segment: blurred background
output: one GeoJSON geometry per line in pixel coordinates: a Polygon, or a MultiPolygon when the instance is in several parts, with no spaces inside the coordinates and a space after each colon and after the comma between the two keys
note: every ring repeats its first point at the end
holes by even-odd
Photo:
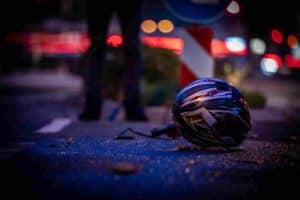
{"type": "MultiPolygon", "coordinates": [[[[153,0],[149,1],[145,0],[143,6],[140,36],[143,44],[142,50],[144,62],[144,68],[142,84],[143,88],[143,100],[146,105],[169,105],[181,85],[182,80],[189,80],[206,76],[224,78],[240,89],[248,100],[251,107],[258,108],[268,107],[285,108],[294,108],[298,106],[300,67],[300,10],[295,1],[290,0],[263,2],[256,0],[197,0],[185,1],[153,0]],[[183,30],[190,26],[195,26],[199,28],[199,36],[191,34],[187,36],[183,30]],[[203,70],[199,73],[193,74],[195,67],[203,70]],[[197,66],[192,66],[197,60],[197,66]]],[[[91,43],[86,32],[86,12],[83,0],[32,0],[22,1],[10,0],[1,3],[1,41],[0,85],[1,91],[7,92],[27,90],[34,90],[38,91],[60,89],[81,93],[84,67],[83,56],[91,43]]],[[[110,24],[107,39],[106,67],[103,76],[106,87],[104,95],[108,98],[119,101],[122,97],[121,81],[120,77],[123,70],[120,47],[123,41],[121,35],[117,17],[113,17],[110,24]]]]}

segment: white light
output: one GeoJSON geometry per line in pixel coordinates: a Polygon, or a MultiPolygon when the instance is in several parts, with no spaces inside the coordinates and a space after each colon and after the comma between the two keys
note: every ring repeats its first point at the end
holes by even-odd
{"type": "Polygon", "coordinates": [[[264,54],[266,50],[266,46],[265,42],[261,39],[257,38],[254,38],[250,40],[249,45],[252,52],[256,54],[260,55],[264,54]]]}
{"type": "Polygon", "coordinates": [[[300,46],[298,45],[293,48],[292,49],[292,54],[295,58],[300,59],[300,46]]]}
{"type": "Polygon", "coordinates": [[[261,61],[261,68],[262,72],[266,75],[271,75],[277,72],[278,70],[278,64],[274,59],[270,58],[263,58],[261,61]]]}
{"type": "Polygon", "coordinates": [[[229,5],[228,5],[226,9],[228,13],[229,12],[231,14],[238,14],[240,11],[240,7],[238,3],[239,2],[232,0],[234,1],[231,1],[229,5]]]}
{"type": "Polygon", "coordinates": [[[225,44],[228,49],[229,50],[233,52],[237,52],[244,51],[246,48],[246,44],[244,39],[240,37],[229,37],[225,39],[225,44]]]}

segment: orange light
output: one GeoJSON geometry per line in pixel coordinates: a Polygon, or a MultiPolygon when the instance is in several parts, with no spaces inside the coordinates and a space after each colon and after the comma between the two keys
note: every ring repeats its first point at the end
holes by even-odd
{"type": "Polygon", "coordinates": [[[287,42],[288,46],[292,48],[296,46],[298,44],[298,40],[296,36],[291,34],[292,35],[288,35],[287,42]]]}
{"type": "Polygon", "coordinates": [[[146,19],[148,20],[144,20],[141,25],[142,32],[143,31],[146,33],[154,33],[152,32],[156,31],[157,27],[157,25],[155,21],[150,19],[146,19]]]}
{"type": "Polygon", "coordinates": [[[173,31],[174,27],[173,23],[169,20],[168,19],[164,19],[164,20],[159,21],[158,25],[158,29],[162,32],[164,33],[168,33],[172,31],[173,31]]]}
{"type": "Polygon", "coordinates": [[[228,53],[228,50],[226,46],[224,41],[216,39],[213,39],[211,43],[211,47],[212,55],[217,58],[221,58],[225,57],[228,53]]]}

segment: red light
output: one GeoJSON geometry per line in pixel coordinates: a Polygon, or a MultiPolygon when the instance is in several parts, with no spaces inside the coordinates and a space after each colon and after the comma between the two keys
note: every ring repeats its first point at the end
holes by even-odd
{"type": "Polygon", "coordinates": [[[264,55],[263,58],[269,58],[275,60],[279,68],[280,67],[282,66],[282,60],[280,56],[276,54],[270,53],[268,53],[264,55]]]}
{"type": "Polygon", "coordinates": [[[34,33],[22,33],[18,36],[21,38],[24,45],[27,51],[34,53],[51,54],[76,54],[81,53],[86,51],[90,45],[90,41],[88,35],[84,33],[43,33],[38,32],[34,33]]]}
{"type": "MultiPolygon", "coordinates": [[[[162,48],[171,50],[175,53],[177,54],[181,54],[182,51],[184,46],[184,43],[182,39],[177,37],[164,37],[146,36],[142,36],[141,40],[143,44],[149,45],[149,46],[157,48],[162,48]]],[[[122,45],[123,41],[123,39],[121,35],[113,34],[115,35],[110,35],[107,39],[107,44],[114,47],[118,47],[122,45]]]]}
{"type": "Polygon", "coordinates": [[[173,37],[161,37],[149,36],[145,36],[143,37],[142,38],[142,43],[143,43],[152,47],[163,48],[168,49],[173,51],[177,54],[181,54],[182,51],[184,46],[183,40],[181,38],[173,37]]]}
{"type": "Polygon", "coordinates": [[[216,39],[213,39],[211,45],[211,47],[212,55],[217,58],[221,58],[225,57],[228,53],[228,49],[227,48],[224,41],[216,39]]]}
{"type": "Polygon", "coordinates": [[[289,54],[288,54],[283,58],[285,58],[285,62],[288,67],[293,68],[300,68],[300,59],[298,59],[293,56],[289,54]]]}
{"type": "Polygon", "coordinates": [[[114,47],[118,47],[122,45],[123,41],[123,39],[120,35],[114,34],[110,35],[107,39],[107,41],[106,41],[108,45],[110,45],[114,47]]]}
{"type": "Polygon", "coordinates": [[[283,39],[283,37],[282,32],[276,29],[272,29],[271,32],[271,37],[272,41],[279,44],[282,43],[283,39]]]}

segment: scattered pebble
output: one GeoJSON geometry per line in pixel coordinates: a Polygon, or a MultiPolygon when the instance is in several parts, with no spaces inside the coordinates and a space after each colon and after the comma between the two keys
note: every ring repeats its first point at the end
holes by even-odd
{"type": "Polygon", "coordinates": [[[137,173],[140,169],[143,166],[127,162],[119,162],[114,164],[113,164],[111,168],[114,173],[121,174],[130,174],[137,173]]]}

